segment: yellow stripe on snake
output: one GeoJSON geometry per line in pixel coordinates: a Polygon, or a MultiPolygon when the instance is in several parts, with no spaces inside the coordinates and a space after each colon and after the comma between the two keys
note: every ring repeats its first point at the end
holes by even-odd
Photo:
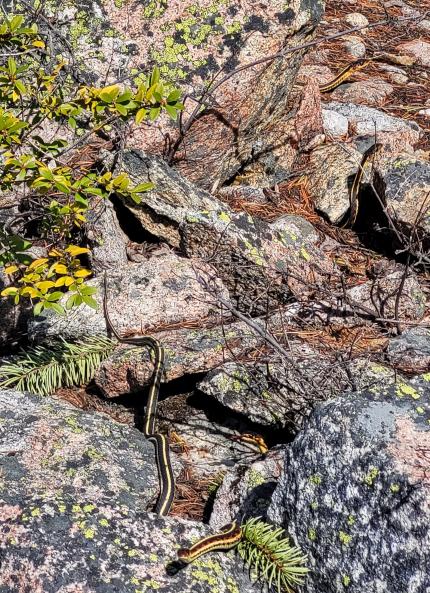
{"type": "Polygon", "coordinates": [[[175,489],[175,480],[171,464],[169,444],[165,435],[155,432],[155,426],[160,385],[164,368],[165,358],[164,349],[160,343],[150,336],[132,337],[129,338],[120,336],[113,326],[108,312],[107,303],[107,278],[105,273],[104,280],[104,297],[103,302],[104,312],[108,328],[119,342],[145,347],[148,346],[155,356],[154,368],[151,385],[149,392],[145,415],[143,432],[146,438],[155,445],[157,467],[160,484],[160,491],[154,512],[161,516],[168,514],[173,501],[175,489]]]}

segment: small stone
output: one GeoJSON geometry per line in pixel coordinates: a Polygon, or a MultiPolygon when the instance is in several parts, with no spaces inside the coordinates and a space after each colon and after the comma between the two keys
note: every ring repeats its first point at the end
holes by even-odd
{"type": "Polygon", "coordinates": [[[394,91],[393,86],[382,79],[373,78],[373,79],[364,80],[345,85],[339,87],[333,92],[332,97],[335,99],[340,99],[343,101],[358,104],[365,104],[371,106],[377,106],[384,105],[388,96],[390,96],[394,91]]]}
{"type": "Polygon", "coordinates": [[[356,36],[344,36],[343,40],[346,52],[351,56],[356,59],[363,58],[366,53],[366,47],[364,43],[360,37],[356,36]]]}
{"type": "Polygon", "coordinates": [[[349,13],[345,18],[346,22],[352,27],[366,27],[369,23],[368,19],[362,14],[360,13],[355,12],[353,13],[349,13]]]}
{"type": "Polygon", "coordinates": [[[380,67],[381,70],[387,73],[387,75],[390,81],[395,84],[405,85],[408,81],[408,77],[404,70],[395,66],[387,64],[382,64],[380,67]]]}
{"type": "Polygon", "coordinates": [[[416,59],[418,63],[424,66],[430,66],[430,43],[426,41],[417,40],[408,41],[397,46],[397,49],[416,59]]]}
{"type": "Polygon", "coordinates": [[[358,105],[351,103],[340,103],[335,101],[325,104],[325,108],[335,112],[347,118],[349,122],[349,126],[357,136],[374,136],[376,132],[380,142],[400,145],[404,150],[406,145],[410,146],[416,144],[421,137],[422,131],[418,124],[388,115],[377,109],[362,105],[358,105]]]}
{"type": "Polygon", "coordinates": [[[348,121],[347,117],[328,109],[323,109],[322,113],[324,129],[326,134],[332,136],[333,138],[337,138],[348,135],[348,121]]]}

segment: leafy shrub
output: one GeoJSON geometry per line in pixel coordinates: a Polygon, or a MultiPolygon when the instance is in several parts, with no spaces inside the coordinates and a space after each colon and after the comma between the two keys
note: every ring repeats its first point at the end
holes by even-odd
{"type": "Polygon", "coordinates": [[[24,298],[31,302],[35,316],[49,308],[62,315],[68,309],[83,304],[95,308],[94,289],[85,283],[92,273],[82,264],[81,256],[89,253],[89,249],[73,242],[87,222],[87,213],[94,199],[106,199],[113,195],[139,203],[142,193],[152,189],[152,183],[144,183],[134,186],[128,176],[73,164],[71,156],[81,142],[78,138],[111,131],[113,125],[132,120],[138,125],[145,120],[153,121],[164,111],[174,120],[182,106],[179,89],[165,87],[157,67],[148,75],[137,75],[130,86],[115,84],[105,87],[81,86],[77,88],[67,71],[67,64],[61,59],[51,66],[55,59],[46,47],[36,23],[27,23],[23,15],[4,15],[0,21],[0,45],[6,58],[0,64],[0,190],[14,193],[19,204],[23,196],[31,202],[30,221],[36,222],[36,239],[30,238],[46,249],[48,256],[34,259],[30,255],[31,243],[26,235],[29,220],[22,228],[21,236],[0,228],[0,263],[9,279],[9,285],[1,292],[1,296],[12,298],[16,305],[24,298]],[[54,122],[78,139],[71,144],[63,138],[43,139],[43,127],[45,120],[54,122]],[[65,292],[69,294],[65,308],[58,302],[65,292]]]}

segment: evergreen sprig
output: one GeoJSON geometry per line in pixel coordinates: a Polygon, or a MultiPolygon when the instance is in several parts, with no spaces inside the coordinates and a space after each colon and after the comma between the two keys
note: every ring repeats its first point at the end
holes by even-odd
{"type": "Polygon", "coordinates": [[[90,381],[103,360],[115,349],[117,343],[103,336],[93,336],[72,344],[61,339],[48,345],[40,345],[23,352],[15,358],[13,362],[0,366],[0,390],[11,386],[20,391],[27,391],[41,395],[48,395],[53,393],[60,387],[83,385],[90,381]]]}
{"type": "Polygon", "coordinates": [[[242,525],[242,537],[237,549],[239,554],[256,578],[266,581],[270,588],[273,584],[277,589],[279,593],[283,591],[290,593],[294,591],[293,587],[302,584],[308,571],[305,565],[307,558],[297,546],[291,546],[290,541],[282,528],[276,528],[272,525],[263,521],[260,517],[250,519],[242,525]]]}

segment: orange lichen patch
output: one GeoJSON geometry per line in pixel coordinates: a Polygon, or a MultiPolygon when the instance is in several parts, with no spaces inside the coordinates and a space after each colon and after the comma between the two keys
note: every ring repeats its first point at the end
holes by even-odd
{"type": "Polygon", "coordinates": [[[430,509],[430,432],[419,429],[412,419],[405,416],[401,416],[396,419],[396,434],[393,442],[387,449],[392,456],[394,465],[399,472],[406,475],[412,483],[420,483],[428,488],[426,501],[430,509]]]}

